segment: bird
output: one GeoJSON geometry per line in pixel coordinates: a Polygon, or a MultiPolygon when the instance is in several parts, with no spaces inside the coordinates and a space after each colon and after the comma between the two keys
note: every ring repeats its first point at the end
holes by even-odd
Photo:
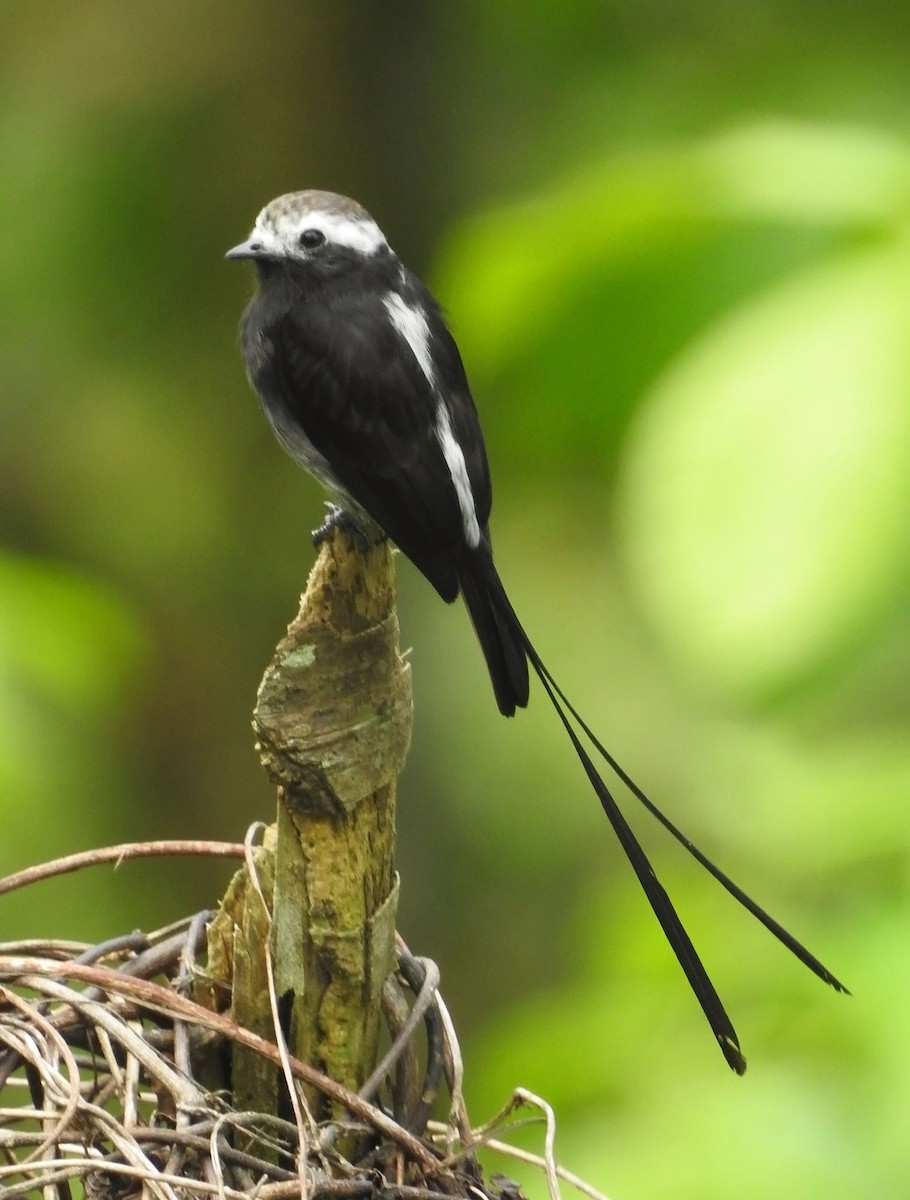
{"type": "Polygon", "coordinates": [[[670,899],[620,807],[598,758],[644,807],[722,886],[817,976],[841,993],[848,990],[814,955],[719,869],[651,800],[613,756],[576,709],[540,657],[513,608],[494,562],[489,523],[492,501],[490,472],[483,434],[461,356],[438,302],[419,278],[403,264],[370,214],[356,201],[329,191],[306,190],[278,196],[261,210],[247,239],[227,252],[226,259],[254,263],[257,286],[241,320],[241,346],[248,379],[282,447],[331,495],[326,520],[313,534],[317,544],[337,525],[349,528],[364,545],[387,537],[420,571],[446,603],[463,597],[484,657],[499,711],[508,718],[528,705],[532,671],[553,708],[707,1020],[728,1065],[740,1076],[747,1067],[736,1030],[670,899]]]}

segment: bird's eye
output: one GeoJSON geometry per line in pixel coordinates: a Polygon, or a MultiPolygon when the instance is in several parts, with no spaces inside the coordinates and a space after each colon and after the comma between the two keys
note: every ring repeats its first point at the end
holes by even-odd
{"type": "Polygon", "coordinates": [[[303,249],[314,249],[322,245],[326,239],[325,235],[321,230],[314,228],[305,229],[299,236],[298,243],[303,249]]]}

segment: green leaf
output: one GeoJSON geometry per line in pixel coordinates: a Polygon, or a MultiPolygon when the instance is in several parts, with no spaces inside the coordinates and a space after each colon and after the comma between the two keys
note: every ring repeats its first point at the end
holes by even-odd
{"type": "Polygon", "coordinates": [[[910,567],[907,515],[910,507],[910,367],[907,350],[910,309],[910,266],[905,245],[897,239],[883,248],[844,257],[777,287],[715,326],[664,378],[648,401],[632,439],[621,498],[628,553],[642,602],[674,651],[734,693],[754,696],[794,685],[841,653],[901,595],[910,567]]]}
{"type": "Polygon", "coordinates": [[[87,716],[113,705],[144,657],[145,643],[133,613],[103,584],[55,564],[0,554],[0,682],[5,688],[22,687],[63,708],[87,716]]]}
{"type": "MultiPolygon", "coordinates": [[[[578,281],[594,274],[614,273],[652,251],[688,239],[699,226],[745,219],[813,225],[847,231],[886,227],[905,214],[910,203],[910,155],[906,143],[879,130],[819,125],[780,120],[745,126],[697,144],[603,160],[531,199],[473,216],[457,229],[443,250],[436,271],[437,288],[457,320],[459,340],[470,347],[469,361],[480,371],[490,370],[530,343],[556,310],[574,303],[578,281]]],[[[572,349],[596,356],[597,345],[580,343],[572,349]]]]}

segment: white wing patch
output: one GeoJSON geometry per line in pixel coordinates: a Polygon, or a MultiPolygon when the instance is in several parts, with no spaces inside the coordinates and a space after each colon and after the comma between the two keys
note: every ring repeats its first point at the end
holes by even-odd
{"type": "MultiPolygon", "coordinates": [[[[467,543],[473,549],[479,544],[481,536],[473,495],[463,452],[454,435],[449,414],[443,399],[437,397],[436,422],[436,435],[455,489],[467,543]]],[[[410,348],[430,387],[435,390],[435,374],[430,345],[430,332],[425,314],[417,307],[407,304],[398,293],[390,292],[383,300],[384,306],[395,328],[410,348]]]]}
{"type": "Polygon", "coordinates": [[[461,514],[466,541],[473,550],[480,542],[481,534],[472,491],[463,452],[454,435],[448,411],[443,400],[439,399],[437,404],[436,433],[455,488],[461,514]]]}
{"type": "Polygon", "coordinates": [[[384,297],[383,304],[395,328],[410,348],[430,386],[435,388],[435,380],[432,357],[430,350],[430,336],[429,327],[424,313],[419,309],[406,303],[398,293],[390,292],[384,297]]]}

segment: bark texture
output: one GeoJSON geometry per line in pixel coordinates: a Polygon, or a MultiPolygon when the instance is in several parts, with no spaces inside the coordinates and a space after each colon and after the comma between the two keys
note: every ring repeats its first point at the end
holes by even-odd
{"type": "MultiPolygon", "coordinates": [[[[394,965],[394,939],[398,884],[394,868],[396,783],[408,750],[412,717],[410,669],[399,653],[393,553],[387,542],[364,550],[338,530],[322,546],[297,615],[279,645],[259,687],[254,719],[259,758],[278,790],[278,813],[273,861],[261,874],[267,901],[272,904],[271,932],[277,990],[292,1053],[356,1092],[376,1063],[382,985],[394,965]]],[[[261,948],[269,924],[260,902],[248,887],[242,887],[241,911],[220,914],[231,927],[232,1001],[235,1019],[267,1037],[271,1027],[261,948]]],[[[231,1069],[235,1105],[274,1112],[281,1085],[275,1073],[241,1055],[231,1069]]],[[[321,1094],[306,1097],[317,1120],[331,1115],[321,1094]]],[[[223,924],[213,939],[223,951],[227,931],[223,924]]]]}

